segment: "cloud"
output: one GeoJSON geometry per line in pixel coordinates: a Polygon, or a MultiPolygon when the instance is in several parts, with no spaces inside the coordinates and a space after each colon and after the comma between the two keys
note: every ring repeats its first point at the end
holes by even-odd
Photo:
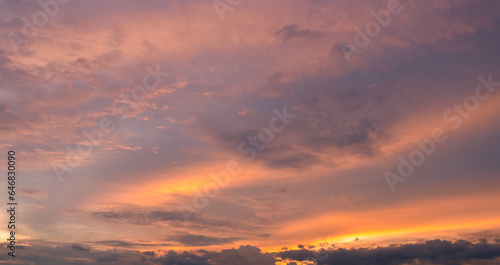
{"type": "Polygon", "coordinates": [[[101,257],[100,257],[96,259],[97,261],[102,263],[107,262],[113,262],[118,261],[119,256],[116,254],[110,254],[112,255],[108,255],[101,257]]]}
{"type": "Polygon", "coordinates": [[[309,40],[317,38],[323,35],[323,33],[321,32],[308,29],[300,29],[300,27],[296,24],[290,24],[292,25],[287,25],[281,28],[280,30],[276,31],[275,35],[282,38],[284,41],[289,40],[294,38],[298,38],[307,39],[309,40]]]}
{"type": "MultiPolygon", "coordinates": [[[[134,261],[139,261],[140,259],[141,253],[137,251],[126,251],[114,249],[110,250],[102,250],[99,248],[93,248],[91,252],[89,247],[86,245],[92,245],[92,243],[86,244],[85,246],[79,243],[71,244],[52,242],[48,242],[40,240],[29,240],[27,241],[20,241],[18,247],[22,253],[17,253],[16,260],[16,264],[26,265],[30,264],[45,265],[85,264],[92,263],[105,263],[111,265],[119,264],[132,265],[134,261]],[[69,252],[68,249],[74,250],[69,252]]],[[[0,263],[5,263],[10,264],[11,261],[7,255],[4,256],[0,256],[0,263]]],[[[142,263],[145,265],[152,265],[152,263],[142,263]]],[[[1,247],[5,248],[6,244],[1,244],[1,247]]]]}
{"type": "Polygon", "coordinates": [[[385,247],[350,249],[342,249],[314,251],[304,249],[298,250],[293,250],[277,253],[278,257],[295,261],[320,260],[319,265],[384,265],[413,264],[421,261],[433,264],[450,265],[457,265],[474,260],[491,260],[500,257],[500,244],[489,244],[484,242],[476,244],[463,240],[459,240],[455,242],[437,239],[421,243],[396,245],[385,247]]]}
{"type": "MultiPolygon", "coordinates": [[[[343,248],[315,251],[304,248],[299,250],[288,250],[272,253],[264,253],[258,248],[250,245],[218,251],[209,251],[201,249],[196,251],[162,251],[158,252],[150,251],[127,251],[114,249],[110,250],[100,250],[96,248],[92,251],[87,251],[88,248],[78,244],[69,244],[39,241],[30,241],[28,245],[22,245],[22,253],[16,258],[21,265],[33,263],[43,265],[81,264],[82,259],[90,260],[111,265],[135,265],[139,264],[148,265],[158,264],[165,265],[273,265],[280,260],[286,261],[290,264],[320,259],[318,265],[398,265],[402,264],[415,265],[419,264],[434,265],[475,265],[492,264],[500,259],[500,244],[483,242],[479,243],[473,243],[469,241],[459,240],[454,242],[436,239],[421,243],[393,245],[387,247],[348,249],[343,248]],[[79,259],[75,259],[71,252],[66,251],[67,247],[80,252],[79,259]]],[[[10,257],[0,256],[0,261],[5,261],[10,257]]],[[[5,248],[5,243],[0,245],[5,248]]]]}
{"type": "Polygon", "coordinates": [[[37,190],[20,189],[20,195],[22,196],[29,197],[40,200],[45,199],[48,197],[47,193],[43,191],[37,190]]]}
{"type": "Polygon", "coordinates": [[[87,248],[79,244],[73,244],[71,247],[72,250],[79,251],[86,251],[86,252],[90,251],[90,248],[87,248]]]}
{"type": "Polygon", "coordinates": [[[194,252],[184,252],[180,253],[173,251],[168,251],[168,253],[157,260],[161,265],[210,265],[209,260],[216,254],[212,252],[203,251],[194,252]]]}
{"type": "Polygon", "coordinates": [[[164,239],[167,241],[174,241],[180,243],[185,246],[203,246],[220,245],[229,243],[233,243],[235,241],[239,239],[237,238],[221,238],[201,235],[185,234],[181,235],[169,236],[164,239]]]}
{"type": "MultiPolygon", "coordinates": [[[[438,152],[431,159],[441,168],[459,170],[462,178],[475,179],[474,184],[458,182],[457,174],[418,171],[429,178],[411,178],[413,183],[427,179],[425,188],[433,187],[435,193],[407,192],[396,200],[385,193],[385,182],[375,169],[391,166],[384,159],[385,144],[403,136],[394,134],[394,126],[408,122],[420,114],[462,95],[478,74],[497,73],[499,37],[498,0],[407,2],[401,15],[392,16],[392,21],[349,66],[332,44],[346,41],[353,44],[354,27],[361,27],[372,18],[369,11],[385,8],[386,1],[291,1],[285,6],[277,2],[258,0],[253,4],[235,9],[230,23],[221,24],[210,5],[202,1],[131,1],[109,2],[90,0],[61,5],[60,12],[15,54],[5,34],[22,30],[24,16],[29,19],[42,10],[36,1],[2,1],[0,28],[2,49],[0,53],[0,116],[3,141],[21,152],[27,185],[21,195],[43,200],[44,210],[27,211],[24,225],[27,238],[43,238],[72,242],[89,234],[97,235],[91,251],[81,251],[70,246],[72,254],[88,254],[94,260],[108,257],[106,252],[93,257],[94,245],[128,250],[169,244],[136,243],[137,235],[152,240],[165,227],[183,230],[174,243],[187,245],[234,244],[234,239],[267,233],[273,236],[257,239],[268,242],[287,240],[296,245],[302,238],[292,231],[289,238],[271,227],[287,227],[304,218],[314,218],[318,212],[344,215],[345,204],[352,210],[370,208],[368,201],[378,208],[412,199],[435,201],[447,189],[462,194],[454,185],[477,190],[491,188],[498,171],[496,132],[489,138],[476,135],[481,141],[466,139],[460,142],[485,143],[495,152],[473,154],[480,163],[469,160],[444,166],[438,152]],[[221,192],[219,200],[247,200],[235,206],[248,205],[250,214],[244,216],[226,206],[209,212],[214,203],[187,223],[173,201],[168,207],[162,204],[178,187],[173,185],[160,191],[143,188],[145,184],[163,187],[173,178],[184,178],[186,182],[200,184],[198,177],[225,163],[228,156],[245,161],[237,152],[237,145],[269,124],[271,109],[285,105],[300,115],[259,154],[256,163],[245,167],[259,169],[234,179],[229,187],[221,192]],[[66,145],[72,146],[85,138],[81,131],[94,129],[100,117],[115,117],[116,134],[105,135],[102,144],[61,183],[56,184],[50,162],[66,160],[66,145]],[[110,108],[111,101],[130,95],[131,90],[143,81],[146,66],[158,64],[176,71],[176,89],[161,87],[134,108],[130,119],[117,120],[110,108]],[[145,194],[158,201],[143,199],[141,203],[158,207],[93,211],[83,218],[77,215],[100,200],[134,201],[145,194]],[[347,164],[367,168],[342,175],[331,169],[347,164]],[[478,181],[478,167],[492,175],[487,181],[478,181]],[[131,241],[103,239],[114,232],[131,241]],[[286,187],[264,196],[271,187],[282,187],[286,177],[286,187]],[[124,230],[126,223],[137,229],[124,230]],[[78,213],[68,213],[62,209],[71,209],[78,213]],[[167,118],[181,122],[170,124],[167,118]],[[114,195],[131,191],[119,198],[114,195]],[[247,20],[258,15],[260,20],[247,20]],[[333,61],[334,53],[341,58],[333,61]]],[[[50,257],[42,256],[34,264],[57,264],[61,261],[46,262],[50,257]]],[[[472,154],[469,148],[456,148],[454,154],[472,154]]],[[[366,213],[366,221],[379,220],[377,214],[366,213]]],[[[346,220],[338,224],[336,233],[342,233],[346,220]]],[[[307,235],[311,238],[322,235],[316,231],[307,235]]],[[[432,218],[439,221],[448,211],[432,218]]],[[[167,230],[174,235],[180,231],[167,230]]],[[[372,229],[368,226],[355,229],[372,229]]]]}
{"type": "Polygon", "coordinates": [[[286,187],[276,187],[272,189],[273,192],[282,193],[282,194],[290,192],[290,188],[286,187]]]}
{"type": "Polygon", "coordinates": [[[110,220],[115,220],[124,221],[131,224],[148,225],[152,223],[158,222],[171,221],[180,221],[184,220],[182,212],[178,211],[159,211],[139,212],[135,212],[123,210],[111,210],[109,211],[99,211],[91,212],[90,215],[101,219],[110,220]]]}
{"type": "MultiPolygon", "coordinates": [[[[174,227],[188,227],[202,229],[208,228],[217,230],[224,229],[241,229],[242,227],[229,220],[219,220],[207,218],[187,211],[166,211],[153,209],[145,207],[130,207],[132,208],[120,209],[114,209],[102,211],[95,211],[89,212],[90,216],[109,222],[121,222],[143,226],[164,224],[168,224],[174,227]],[[185,216],[189,214],[189,220],[188,222],[185,216]]],[[[245,227],[251,229],[249,225],[245,227]]]]}
{"type": "Polygon", "coordinates": [[[88,242],[90,243],[98,245],[103,245],[107,246],[120,247],[131,248],[135,247],[148,246],[169,246],[172,244],[156,243],[143,243],[133,242],[118,240],[104,240],[102,241],[98,241],[88,242]]]}
{"type": "Polygon", "coordinates": [[[237,249],[223,250],[217,255],[213,258],[214,263],[218,265],[232,265],[236,264],[241,265],[275,265],[276,259],[273,254],[267,253],[261,253],[260,249],[256,247],[247,245],[249,246],[241,246],[237,249]]]}

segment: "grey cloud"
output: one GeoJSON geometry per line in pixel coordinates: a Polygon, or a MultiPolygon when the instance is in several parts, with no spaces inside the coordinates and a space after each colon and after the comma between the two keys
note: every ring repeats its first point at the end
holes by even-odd
{"type": "Polygon", "coordinates": [[[71,247],[72,250],[79,251],[86,251],[86,252],[90,251],[90,248],[85,247],[79,244],[73,244],[71,247]]]}
{"type": "Polygon", "coordinates": [[[276,147],[270,146],[265,150],[258,155],[260,160],[261,160],[266,164],[271,167],[301,168],[306,168],[312,165],[320,162],[319,158],[316,155],[304,152],[301,152],[288,147],[282,146],[276,147]]]}
{"type": "MultiPolygon", "coordinates": [[[[140,252],[136,251],[110,250],[104,251],[97,248],[93,251],[81,251],[79,257],[93,260],[100,263],[106,263],[112,265],[135,265],[139,264],[148,265],[156,264],[165,265],[272,265],[281,259],[289,260],[289,265],[303,261],[313,261],[318,257],[327,257],[323,260],[318,262],[318,265],[394,265],[405,264],[414,265],[418,264],[435,265],[476,265],[496,264],[500,257],[500,243],[493,244],[485,242],[479,243],[473,243],[469,241],[461,240],[454,242],[443,240],[432,240],[424,243],[393,245],[386,247],[351,249],[342,249],[314,251],[305,248],[298,250],[283,251],[275,253],[262,253],[259,248],[252,246],[241,246],[237,248],[223,250],[219,252],[200,250],[192,252],[185,251],[181,252],[169,251],[162,255],[151,251],[140,252]]],[[[72,252],[64,251],[68,247],[80,249],[79,244],[66,245],[54,243],[46,243],[42,241],[30,241],[30,245],[23,248],[22,254],[18,258],[18,264],[56,265],[69,264],[83,264],[73,258],[72,252]]],[[[7,261],[8,256],[0,256],[0,261],[7,261]]],[[[5,247],[5,243],[0,246],[5,247]]]]}
{"type": "MultiPolygon", "coordinates": [[[[111,265],[134,265],[136,261],[139,261],[141,253],[137,251],[111,250],[104,251],[99,248],[92,248],[91,252],[89,246],[94,244],[90,243],[84,245],[80,243],[70,244],[52,242],[48,242],[40,240],[29,240],[20,242],[18,253],[16,257],[16,264],[26,265],[30,264],[43,265],[62,265],[73,264],[77,265],[95,263],[103,263],[111,265]],[[83,263],[82,259],[88,260],[83,263]],[[68,251],[69,248],[74,251],[68,251]]],[[[12,258],[6,255],[0,255],[0,263],[10,264],[12,258]]],[[[146,265],[151,265],[154,263],[149,262],[141,264],[146,265]]],[[[1,244],[0,247],[5,248],[7,244],[1,244]]]]}
{"type": "Polygon", "coordinates": [[[187,252],[178,253],[174,251],[169,251],[167,254],[158,259],[159,264],[164,265],[210,265],[209,260],[216,254],[212,252],[202,251],[198,251],[197,253],[187,252]]]}
{"type": "Polygon", "coordinates": [[[286,187],[277,187],[272,189],[273,192],[282,193],[286,193],[290,192],[290,188],[286,187]]]}
{"type": "Polygon", "coordinates": [[[231,243],[239,239],[237,238],[221,238],[201,235],[187,234],[182,235],[169,236],[164,239],[170,241],[174,241],[180,243],[185,246],[207,246],[224,244],[231,243]]]}
{"type": "Polygon", "coordinates": [[[90,215],[101,219],[120,221],[124,221],[128,223],[140,225],[148,225],[156,222],[169,221],[182,221],[184,220],[182,212],[159,211],[143,212],[138,212],[123,210],[111,210],[109,211],[99,211],[91,212],[90,215]]]}
{"type": "Polygon", "coordinates": [[[154,243],[156,244],[142,243],[138,243],[125,241],[117,240],[103,240],[105,241],[101,241],[87,242],[90,243],[100,245],[112,246],[117,247],[124,247],[128,248],[142,246],[170,246],[170,244],[162,244],[154,243]]]}
{"type": "MultiPolygon", "coordinates": [[[[142,207],[132,207],[118,207],[115,209],[89,212],[88,214],[93,217],[110,222],[121,222],[136,225],[162,225],[167,224],[173,227],[180,228],[186,228],[195,229],[198,231],[206,230],[215,231],[227,231],[236,230],[251,231],[256,229],[256,226],[251,222],[255,221],[241,220],[237,220],[215,219],[206,217],[200,214],[193,213],[188,211],[166,211],[142,207]],[[189,214],[189,220],[185,219],[189,214]]],[[[192,197],[186,197],[186,204],[192,203],[192,197]]],[[[173,206],[178,208],[178,205],[173,206]]]]}
{"type": "Polygon", "coordinates": [[[248,245],[249,246],[241,246],[237,249],[223,250],[219,254],[215,256],[213,260],[215,264],[220,265],[232,265],[236,264],[241,265],[274,265],[277,260],[273,254],[269,253],[261,253],[260,249],[256,247],[248,245]]]}
{"type": "Polygon", "coordinates": [[[119,256],[116,254],[110,254],[112,255],[108,255],[101,257],[100,257],[96,259],[97,261],[102,263],[107,262],[113,262],[118,261],[119,256]]]}
{"type": "Polygon", "coordinates": [[[482,243],[474,244],[468,241],[460,240],[453,242],[438,239],[425,242],[426,243],[395,245],[387,247],[351,249],[337,249],[328,251],[324,250],[317,252],[305,249],[280,252],[277,256],[283,258],[299,261],[313,260],[320,259],[318,264],[323,265],[384,265],[413,264],[418,261],[430,262],[431,264],[452,265],[459,265],[474,260],[491,260],[500,257],[500,244],[494,244],[482,243]],[[320,257],[325,257],[322,261],[320,257]]]}
{"type": "Polygon", "coordinates": [[[295,38],[312,39],[317,38],[323,35],[323,33],[321,32],[308,29],[300,29],[300,27],[296,24],[290,24],[292,25],[287,25],[281,28],[280,30],[276,31],[275,35],[282,38],[284,41],[289,40],[295,38]]]}

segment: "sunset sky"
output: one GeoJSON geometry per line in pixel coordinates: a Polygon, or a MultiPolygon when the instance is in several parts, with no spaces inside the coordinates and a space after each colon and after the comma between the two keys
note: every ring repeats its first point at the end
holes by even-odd
{"type": "Polygon", "coordinates": [[[495,0],[374,0],[302,0],[280,1],[247,0],[0,0],[0,140],[2,174],[7,175],[7,152],[16,151],[17,179],[16,258],[8,256],[7,177],[1,182],[3,210],[0,221],[1,244],[0,264],[40,265],[79,264],[182,265],[420,264],[473,265],[500,264],[500,2],[495,0]]]}

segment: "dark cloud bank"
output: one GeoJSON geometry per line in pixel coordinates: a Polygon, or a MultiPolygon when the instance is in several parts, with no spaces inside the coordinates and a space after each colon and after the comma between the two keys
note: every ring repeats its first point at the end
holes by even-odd
{"type": "Polygon", "coordinates": [[[418,244],[408,244],[370,249],[366,248],[354,249],[338,249],[331,251],[322,250],[319,253],[305,249],[286,251],[278,253],[277,257],[300,261],[320,259],[318,264],[331,265],[385,265],[408,264],[428,264],[451,265],[471,264],[470,261],[477,260],[492,260],[500,256],[500,246],[498,243],[494,244],[490,244],[483,242],[476,244],[464,240],[460,240],[453,242],[438,239],[418,244]]]}
{"type": "MultiPolygon", "coordinates": [[[[396,245],[385,247],[350,249],[335,249],[316,251],[304,248],[297,250],[287,250],[276,253],[263,253],[259,248],[252,246],[243,246],[218,252],[202,250],[190,252],[179,252],[173,251],[163,252],[147,251],[143,252],[135,251],[111,250],[104,251],[89,244],[85,246],[78,244],[60,245],[56,246],[52,243],[38,241],[30,242],[28,246],[21,247],[16,258],[16,264],[58,265],[67,264],[110,264],[155,265],[274,265],[277,261],[286,260],[289,265],[295,264],[300,261],[312,261],[320,265],[394,265],[398,264],[413,265],[421,264],[452,265],[467,265],[500,264],[500,240],[496,239],[494,243],[489,243],[483,240],[478,243],[462,240],[454,242],[438,239],[423,243],[396,245]]],[[[5,254],[0,260],[9,264],[14,264],[5,254]]]]}

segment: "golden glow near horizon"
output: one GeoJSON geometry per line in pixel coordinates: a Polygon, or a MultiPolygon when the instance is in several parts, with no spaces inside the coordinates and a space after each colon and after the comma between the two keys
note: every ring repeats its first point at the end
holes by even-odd
{"type": "MultiPolygon", "coordinates": [[[[247,258],[268,265],[279,251],[301,249],[320,250],[325,242],[339,248],[374,248],[408,243],[423,244],[430,239],[462,240],[498,244],[500,227],[499,192],[500,158],[500,67],[498,14],[500,2],[463,0],[457,2],[392,0],[287,1],[134,1],[0,1],[0,148],[3,154],[15,149],[19,171],[15,189],[18,202],[19,240],[36,259],[19,258],[18,263],[99,263],[141,262],[150,265],[169,255],[180,263],[191,254],[215,265],[240,264],[223,255],[247,258]]],[[[284,259],[276,264],[313,264],[284,259]]],[[[2,226],[0,236],[7,240],[10,231],[2,226]]],[[[467,260],[467,265],[477,265],[475,260],[467,260]]],[[[0,221],[5,224],[8,216],[2,215],[0,221]]],[[[8,264],[0,255],[0,263],[8,264]]]]}

